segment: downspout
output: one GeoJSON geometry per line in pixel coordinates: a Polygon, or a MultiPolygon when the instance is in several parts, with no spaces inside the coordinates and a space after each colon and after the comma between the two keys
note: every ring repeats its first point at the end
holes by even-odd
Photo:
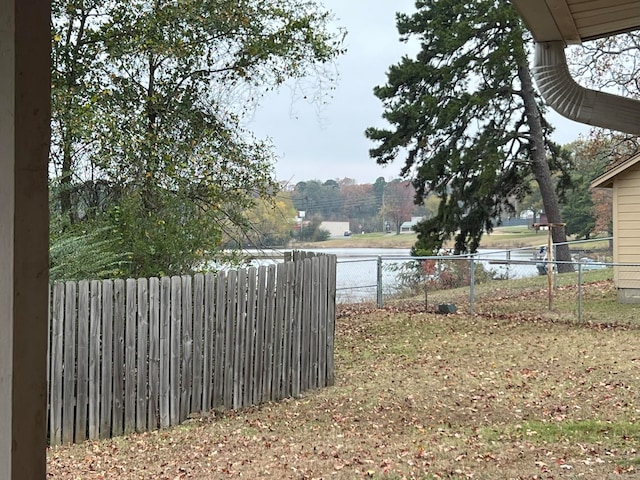
{"type": "Polygon", "coordinates": [[[640,135],[640,101],[625,97],[585,88],[577,84],[570,75],[564,50],[566,45],[561,40],[552,42],[536,43],[534,66],[532,72],[539,90],[546,103],[560,114],[575,121],[599,127],[615,130],[634,135],[640,135]]]}

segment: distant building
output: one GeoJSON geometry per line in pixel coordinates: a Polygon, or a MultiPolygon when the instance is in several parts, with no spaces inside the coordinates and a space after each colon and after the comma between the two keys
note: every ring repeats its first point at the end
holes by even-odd
{"type": "Polygon", "coordinates": [[[329,232],[331,237],[343,237],[345,233],[349,231],[349,221],[323,221],[320,225],[320,229],[325,230],[329,232]]]}
{"type": "Polygon", "coordinates": [[[424,219],[423,215],[418,217],[412,217],[412,219],[401,224],[400,229],[400,233],[414,233],[413,227],[418,223],[424,219]]]}
{"type": "Polygon", "coordinates": [[[549,227],[548,226],[548,221],[546,213],[540,211],[537,221],[535,215],[532,219],[532,225],[531,223],[532,228],[536,230],[537,231],[548,231],[549,227]]]}

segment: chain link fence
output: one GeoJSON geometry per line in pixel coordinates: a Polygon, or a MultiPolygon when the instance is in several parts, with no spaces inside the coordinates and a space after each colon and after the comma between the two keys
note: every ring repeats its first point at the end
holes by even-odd
{"type": "Polygon", "coordinates": [[[637,315],[639,306],[618,304],[619,297],[630,301],[636,293],[640,298],[640,264],[617,264],[612,262],[611,239],[599,239],[594,241],[568,242],[573,261],[567,262],[554,261],[555,255],[548,255],[546,245],[506,250],[487,250],[472,256],[455,256],[446,254],[428,257],[412,257],[400,255],[339,259],[337,267],[337,300],[341,303],[374,303],[379,307],[394,302],[407,300],[424,301],[425,308],[447,312],[455,311],[484,315],[503,315],[506,306],[507,314],[532,318],[570,318],[580,321],[606,323],[606,316],[613,306],[622,313],[614,319],[616,323],[632,323],[637,315]],[[625,286],[624,295],[615,285],[625,286]]]}

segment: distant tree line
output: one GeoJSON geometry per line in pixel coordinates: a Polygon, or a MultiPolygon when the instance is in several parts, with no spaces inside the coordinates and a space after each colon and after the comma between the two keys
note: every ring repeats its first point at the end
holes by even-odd
{"type": "Polygon", "coordinates": [[[380,176],[373,184],[358,184],[352,179],[346,178],[339,180],[311,180],[298,182],[288,193],[295,209],[300,212],[305,212],[305,218],[310,220],[318,218],[325,221],[348,221],[351,232],[380,232],[387,231],[399,234],[401,225],[416,216],[427,217],[433,214],[429,209],[430,202],[416,201],[416,193],[411,183],[398,179],[387,181],[380,176]]]}
{"type": "MultiPolygon", "coordinates": [[[[304,211],[307,219],[314,219],[314,225],[319,225],[318,220],[349,221],[351,231],[379,232],[386,231],[397,233],[403,223],[414,217],[433,218],[438,209],[439,197],[432,195],[420,200],[410,182],[399,179],[387,181],[382,176],[372,184],[358,184],[352,179],[311,180],[299,182],[292,187],[286,188],[281,194],[293,211],[304,211]]],[[[634,153],[624,138],[616,138],[604,133],[594,133],[591,137],[579,140],[563,146],[573,166],[569,173],[570,178],[560,205],[563,216],[566,220],[566,233],[577,239],[587,239],[595,235],[610,235],[612,231],[612,198],[611,191],[604,189],[591,190],[588,185],[611,164],[624,160],[634,153]]],[[[528,211],[534,214],[529,223],[539,220],[539,215],[545,213],[540,191],[533,181],[528,187],[531,192],[518,199],[512,199],[514,207],[510,214],[493,220],[497,226],[512,218],[516,218],[528,211]]]]}

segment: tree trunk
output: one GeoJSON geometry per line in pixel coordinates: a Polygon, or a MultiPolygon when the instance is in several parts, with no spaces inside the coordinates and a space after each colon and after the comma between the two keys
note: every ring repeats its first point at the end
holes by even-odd
{"type": "MultiPolygon", "coordinates": [[[[543,126],[535,95],[530,71],[527,66],[519,66],[518,75],[522,88],[522,96],[525,108],[525,112],[530,132],[531,156],[532,170],[539,187],[547,219],[551,229],[553,244],[561,244],[556,247],[555,259],[564,262],[571,262],[571,257],[569,247],[566,243],[566,232],[562,220],[558,198],[553,185],[551,172],[547,159],[543,126]]],[[[560,263],[558,267],[558,272],[573,272],[573,265],[569,263],[560,263]]]]}
{"type": "Polygon", "coordinates": [[[68,216],[70,223],[74,224],[75,218],[72,202],[72,185],[73,165],[71,157],[71,141],[67,139],[65,134],[63,140],[64,144],[63,149],[63,158],[59,189],[59,197],[61,212],[62,216],[68,216]]]}

